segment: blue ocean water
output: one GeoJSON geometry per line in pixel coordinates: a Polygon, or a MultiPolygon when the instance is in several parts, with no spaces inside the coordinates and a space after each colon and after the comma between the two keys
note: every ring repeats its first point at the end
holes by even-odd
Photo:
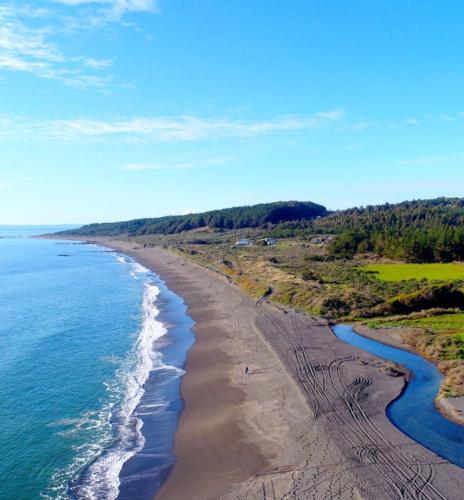
{"type": "Polygon", "coordinates": [[[25,238],[24,236],[61,229],[0,227],[0,499],[71,498],[113,499],[123,495],[124,488],[142,492],[137,498],[151,498],[173,462],[172,447],[173,437],[182,405],[179,394],[179,385],[186,353],[193,341],[192,323],[186,315],[182,301],[168,290],[159,278],[129,258],[97,246],[72,242],[25,238]],[[148,469],[150,482],[147,488],[148,469]]]}

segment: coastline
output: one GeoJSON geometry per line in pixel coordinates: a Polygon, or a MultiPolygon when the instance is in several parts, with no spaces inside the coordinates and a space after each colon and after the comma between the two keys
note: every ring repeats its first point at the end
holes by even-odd
{"type": "Polygon", "coordinates": [[[98,242],[103,245],[128,255],[161,276],[170,290],[183,297],[187,306],[187,313],[196,323],[193,328],[197,340],[190,349],[181,386],[181,395],[185,405],[179,421],[174,450],[177,460],[156,499],[215,499],[235,495],[234,488],[284,465],[293,465],[301,460],[303,455],[302,447],[295,447],[309,409],[299,389],[253,324],[257,314],[254,302],[212,271],[207,272],[209,286],[204,288],[205,270],[161,249],[156,254],[151,251],[135,250],[136,245],[125,242],[98,242]],[[188,265],[193,275],[185,276],[184,265],[188,265]],[[249,374],[245,375],[245,366],[249,366],[249,374]],[[242,312],[240,320],[236,316],[238,311],[242,312]]]}
{"type": "MultiPolygon", "coordinates": [[[[192,331],[193,322],[186,313],[186,307],[182,299],[168,289],[158,275],[149,271],[146,283],[160,290],[153,305],[147,302],[146,307],[156,310],[156,321],[160,323],[166,333],[154,341],[153,348],[154,365],[143,388],[143,395],[134,412],[135,416],[142,421],[142,427],[139,431],[143,437],[143,444],[140,450],[124,463],[119,474],[120,482],[118,500],[129,500],[134,498],[147,499],[152,498],[159,490],[166,479],[174,462],[173,449],[174,438],[183,405],[180,395],[180,385],[188,352],[195,339],[192,331]]],[[[136,266],[140,266],[135,260],[136,266]]]]}
{"type": "MultiPolygon", "coordinates": [[[[414,354],[421,355],[403,342],[400,336],[401,332],[400,328],[394,329],[395,336],[392,336],[392,329],[383,328],[375,329],[359,324],[353,324],[353,330],[360,335],[370,339],[375,340],[386,345],[407,351],[414,354]]],[[[446,418],[460,425],[464,425],[464,396],[453,398],[445,398],[438,395],[435,399],[435,406],[440,413],[446,418]]],[[[427,360],[437,366],[437,363],[429,359],[427,360]]]]}
{"type": "Polygon", "coordinates": [[[196,321],[195,330],[197,342],[189,353],[181,390],[185,405],[175,439],[176,463],[156,499],[203,498],[305,498],[309,490],[316,499],[332,495],[342,499],[361,498],[390,499],[403,490],[413,495],[418,489],[441,498],[457,499],[464,484],[464,470],[444,460],[406,436],[390,423],[385,410],[404,388],[404,377],[389,377],[386,363],[338,340],[325,321],[263,302],[256,304],[224,277],[160,248],[143,248],[133,242],[98,239],[97,243],[128,255],[161,276],[169,288],[186,300],[189,316],[196,321]],[[245,363],[250,366],[250,376],[244,374],[245,363]]]}

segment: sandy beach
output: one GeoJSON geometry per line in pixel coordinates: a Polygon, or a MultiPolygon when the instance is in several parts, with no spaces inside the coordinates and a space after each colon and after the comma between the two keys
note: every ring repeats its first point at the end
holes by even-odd
{"type": "Polygon", "coordinates": [[[185,376],[182,382],[182,394],[185,404],[175,441],[176,463],[156,499],[268,499],[292,498],[389,499],[396,498],[459,499],[464,485],[464,470],[449,463],[410,439],[393,426],[386,417],[385,408],[403,390],[405,379],[392,371],[389,364],[340,341],[333,335],[326,321],[281,308],[265,301],[256,303],[223,277],[160,248],[141,248],[133,243],[102,240],[104,244],[128,254],[160,275],[174,292],[183,297],[188,305],[188,313],[196,323],[194,330],[198,340],[189,353],[185,376]]]}

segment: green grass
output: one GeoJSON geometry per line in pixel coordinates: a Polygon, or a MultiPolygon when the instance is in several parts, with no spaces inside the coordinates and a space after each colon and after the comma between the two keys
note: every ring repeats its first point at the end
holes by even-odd
{"type": "Polygon", "coordinates": [[[378,279],[382,281],[395,282],[414,279],[419,280],[426,279],[432,281],[455,281],[464,279],[464,265],[456,263],[415,264],[397,263],[399,264],[374,264],[365,266],[359,269],[373,274],[378,279]]]}
{"type": "Polygon", "coordinates": [[[399,320],[394,320],[390,321],[383,319],[372,320],[369,324],[372,326],[391,326],[398,327],[407,326],[412,327],[427,328],[437,332],[460,332],[458,333],[464,340],[464,313],[459,313],[457,314],[446,314],[414,319],[410,318],[399,320]]]}
{"type": "Polygon", "coordinates": [[[383,327],[412,327],[421,329],[414,332],[404,332],[402,336],[403,340],[415,350],[426,357],[438,361],[449,361],[464,360],[464,313],[448,314],[414,319],[408,318],[397,320],[375,319],[368,323],[368,326],[376,328],[383,327]]]}

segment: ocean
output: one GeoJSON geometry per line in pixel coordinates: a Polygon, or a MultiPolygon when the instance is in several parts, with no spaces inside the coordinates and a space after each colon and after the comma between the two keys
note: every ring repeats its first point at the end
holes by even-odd
{"type": "Polygon", "coordinates": [[[73,498],[107,500],[118,498],[151,499],[162,484],[175,460],[173,453],[174,434],[183,404],[180,398],[180,383],[187,352],[195,340],[191,330],[193,325],[182,299],[169,291],[159,277],[128,257],[93,244],[31,238],[26,236],[56,231],[62,227],[0,227],[0,498],[4,500],[73,498]]]}

